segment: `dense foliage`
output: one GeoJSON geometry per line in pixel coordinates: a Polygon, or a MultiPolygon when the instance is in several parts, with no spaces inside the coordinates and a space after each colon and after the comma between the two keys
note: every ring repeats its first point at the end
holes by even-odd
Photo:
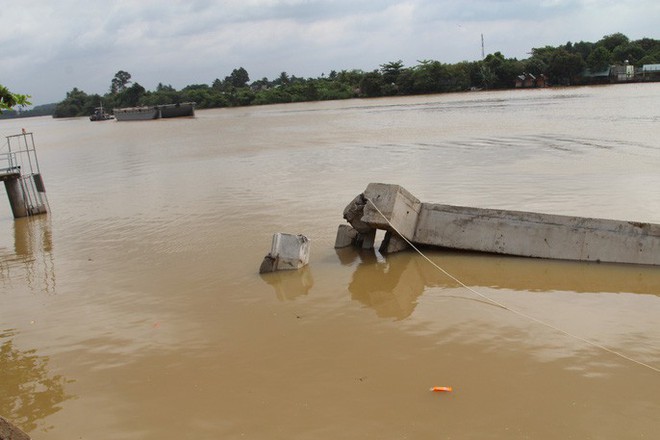
{"type": "Polygon", "coordinates": [[[5,87],[0,84],[0,115],[3,111],[10,110],[17,106],[23,106],[32,104],[27,100],[31,97],[29,95],[19,94],[14,93],[10,91],[5,87]]]}
{"type": "Polygon", "coordinates": [[[502,89],[514,87],[517,76],[525,72],[535,75],[544,74],[550,84],[561,85],[580,84],[585,78],[585,73],[601,71],[609,66],[627,63],[637,66],[660,63],[660,40],[645,38],[634,41],[620,33],[605,36],[595,43],[587,42],[569,43],[556,47],[548,46],[532,49],[530,57],[526,59],[506,58],[500,51],[487,55],[483,60],[448,64],[433,60],[421,60],[416,66],[406,67],[401,60],[389,62],[372,71],[352,70],[332,71],[317,78],[300,78],[283,72],[274,80],[264,78],[251,82],[247,71],[242,67],[235,69],[223,79],[217,78],[209,84],[192,84],[178,91],[169,85],[159,84],[155,91],[149,91],[136,82],[132,82],[130,73],[120,70],[111,81],[109,92],[103,96],[89,95],[75,87],[56,108],[53,117],[67,117],[88,115],[101,104],[107,109],[143,105],[153,105],[194,101],[198,108],[225,107],[306,101],[451,92],[473,89],[502,89]]]}

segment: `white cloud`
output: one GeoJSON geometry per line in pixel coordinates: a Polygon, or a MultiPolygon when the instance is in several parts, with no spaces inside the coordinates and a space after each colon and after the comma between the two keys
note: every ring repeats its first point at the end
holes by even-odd
{"type": "Polygon", "coordinates": [[[644,37],[658,38],[656,18],[660,16],[660,2],[653,0],[544,0],[537,2],[518,0],[467,0],[462,2],[442,0],[194,0],[180,1],[144,0],[63,0],[57,1],[33,0],[22,2],[4,2],[0,14],[3,24],[0,43],[3,70],[0,74],[0,82],[16,92],[31,93],[35,103],[60,101],[74,86],[91,93],[105,93],[114,74],[120,69],[130,71],[134,80],[151,90],[159,81],[179,88],[192,83],[209,83],[215,78],[222,78],[238,67],[246,67],[252,79],[264,77],[275,78],[282,70],[297,76],[316,76],[334,70],[357,68],[371,70],[386,62],[402,59],[407,66],[421,59],[437,59],[444,62],[479,59],[481,50],[480,35],[485,34],[487,52],[499,51],[510,57],[524,58],[532,47],[563,44],[568,41],[596,41],[606,34],[622,32],[632,39],[644,37]]]}

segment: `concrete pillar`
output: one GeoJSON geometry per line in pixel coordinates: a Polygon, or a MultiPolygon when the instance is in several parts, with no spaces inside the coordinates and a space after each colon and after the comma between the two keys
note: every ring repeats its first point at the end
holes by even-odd
{"type": "Polygon", "coordinates": [[[384,239],[378,251],[382,254],[389,254],[399,252],[410,248],[410,246],[406,240],[405,240],[397,234],[390,231],[387,231],[384,239]]]}
{"type": "Polygon", "coordinates": [[[355,244],[356,240],[358,236],[358,231],[349,225],[345,224],[341,224],[338,228],[335,244],[333,248],[338,249],[348,247],[355,244]]]}
{"type": "Polygon", "coordinates": [[[14,218],[19,218],[26,217],[31,214],[27,209],[22,187],[19,178],[11,178],[4,181],[5,185],[11,208],[14,218]]]}
{"type": "Polygon", "coordinates": [[[414,237],[414,243],[466,250],[541,258],[660,265],[660,225],[604,219],[566,216],[516,211],[460,207],[436,204],[424,204],[414,237]]]}
{"type": "Polygon", "coordinates": [[[369,250],[374,248],[377,230],[373,228],[370,232],[364,233],[359,234],[358,241],[362,242],[361,243],[361,248],[365,250],[369,250]]]}
{"type": "MultiPolygon", "coordinates": [[[[353,226],[358,225],[363,229],[376,228],[399,234],[413,243],[455,249],[541,258],[655,265],[660,265],[660,224],[656,224],[516,211],[464,207],[421,202],[400,186],[377,183],[372,184],[345,209],[344,216],[353,226]]],[[[386,241],[385,249],[390,253],[405,248],[401,242],[390,244],[394,237],[393,233],[386,241]]]]}

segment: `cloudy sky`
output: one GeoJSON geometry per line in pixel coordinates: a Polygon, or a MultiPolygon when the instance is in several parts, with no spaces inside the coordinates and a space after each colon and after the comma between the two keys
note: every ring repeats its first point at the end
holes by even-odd
{"type": "Polygon", "coordinates": [[[427,59],[450,63],[481,58],[481,34],[484,34],[486,54],[499,51],[508,57],[527,58],[531,48],[577,41],[596,41],[605,35],[621,31],[632,40],[644,37],[659,38],[660,4],[659,0],[407,0],[56,0],[0,0],[0,82],[14,92],[31,94],[33,103],[38,104],[61,101],[72,88],[76,87],[90,94],[107,92],[117,70],[127,70],[137,82],[152,91],[159,82],[179,88],[192,84],[209,84],[230,74],[234,68],[245,67],[252,80],[264,78],[274,79],[282,72],[302,77],[317,77],[332,70],[355,69],[372,70],[389,61],[402,60],[407,67],[427,59]]]}

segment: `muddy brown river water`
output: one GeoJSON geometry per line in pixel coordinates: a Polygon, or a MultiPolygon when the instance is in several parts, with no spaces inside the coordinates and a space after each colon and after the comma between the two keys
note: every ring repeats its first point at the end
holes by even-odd
{"type": "Polygon", "coordinates": [[[36,440],[123,439],[660,439],[660,373],[583,341],[593,342],[660,370],[660,268],[550,261],[427,250],[427,256],[473,289],[571,335],[491,305],[445,276],[414,252],[393,255],[332,249],[344,206],[372,181],[400,184],[423,201],[660,223],[660,83],[598,87],[473,93],[197,111],[196,118],[130,122],[37,118],[0,122],[1,141],[24,128],[34,134],[51,210],[50,215],[14,221],[7,201],[0,204],[0,414],[14,421],[36,440]],[[311,239],[312,259],[305,270],[261,276],[256,272],[275,232],[302,233],[311,239]],[[453,386],[452,393],[430,393],[432,386],[453,386]]]}

